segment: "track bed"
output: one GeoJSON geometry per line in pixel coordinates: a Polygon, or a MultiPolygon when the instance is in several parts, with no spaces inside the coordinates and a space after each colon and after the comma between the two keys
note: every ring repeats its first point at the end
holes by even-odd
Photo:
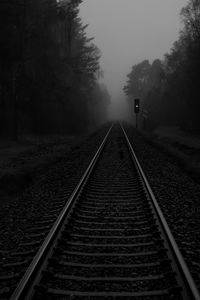
{"type": "Polygon", "coordinates": [[[67,208],[65,216],[58,232],[48,246],[48,250],[43,258],[34,266],[31,274],[34,278],[24,283],[28,285],[14,294],[12,299],[127,299],[139,299],[143,300],[152,299],[193,299],[187,286],[181,276],[166,236],[163,232],[162,226],[153,206],[151,196],[140,173],[133,159],[123,131],[119,125],[114,125],[102,146],[102,150],[97,156],[95,162],[82,182],[67,208]]]}

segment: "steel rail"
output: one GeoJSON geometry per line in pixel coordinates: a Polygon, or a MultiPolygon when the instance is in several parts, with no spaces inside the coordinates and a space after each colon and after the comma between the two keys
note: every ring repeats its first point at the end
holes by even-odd
{"type": "Polygon", "coordinates": [[[40,266],[43,264],[45,259],[56,239],[70,210],[72,205],[77,198],[88,179],[96,164],[101,154],[106,143],[111,130],[114,124],[112,124],[107,133],[96,153],[90,163],[87,169],[80,180],[66,204],[53,226],[33,260],[27,270],[23,277],[11,296],[10,300],[18,300],[27,299],[26,296],[32,284],[31,284],[34,280],[40,270],[40,266]]]}
{"type": "Polygon", "coordinates": [[[139,161],[126,133],[122,123],[119,123],[122,129],[130,151],[131,156],[136,167],[137,168],[146,189],[149,195],[155,212],[163,231],[166,238],[174,259],[178,268],[179,274],[181,277],[181,281],[184,282],[186,289],[183,293],[184,300],[190,300],[188,299],[196,300],[200,300],[200,294],[196,285],[193,279],[186,263],[171,232],[166,220],[161,210],[159,205],[153,192],[146,176],[139,161]]]}

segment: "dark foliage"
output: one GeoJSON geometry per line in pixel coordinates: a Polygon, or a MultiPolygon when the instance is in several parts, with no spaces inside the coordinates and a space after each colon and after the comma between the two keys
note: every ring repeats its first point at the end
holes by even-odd
{"type": "Polygon", "coordinates": [[[199,73],[200,67],[200,4],[199,0],[190,0],[186,6],[182,9],[181,14],[184,25],[183,29],[180,33],[179,39],[174,44],[170,52],[165,55],[164,61],[156,60],[151,64],[146,60],[132,67],[132,71],[128,76],[128,80],[124,90],[127,96],[131,99],[135,97],[140,97],[143,104],[143,109],[148,113],[148,119],[144,119],[141,114],[141,120],[150,130],[160,125],[179,125],[183,130],[200,132],[200,104],[198,91],[200,83],[200,77],[199,73]]]}
{"type": "Polygon", "coordinates": [[[78,6],[83,1],[51,0],[1,0],[0,5],[0,127],[0,134],[17,138],[20,133],[28,132],[37,133],[53,133],[80,132],[86,130],[92,117],[88,107],[94,103],[90,100],[93,89],[96,89],[99,70],[99,61],[100,53],[98,49],[86,35],[85,29],[78,15],[78,6]]]}

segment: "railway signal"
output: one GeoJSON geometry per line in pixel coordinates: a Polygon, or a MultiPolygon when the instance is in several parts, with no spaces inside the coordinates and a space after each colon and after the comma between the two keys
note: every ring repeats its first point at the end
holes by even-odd
{"type": "Polygon", "coordinates": [[[138,98],[137,97],[134,101],[134,111],[136,115],[136,128],[138,128],[138,114],[140,110],[140,99],[138,98]]]}
{"type": "Polygon", "coordinates": [[[134,110],[136,114],[139,113],[140,109],[140,99],[136,98],[135,101],[134,110]]]}

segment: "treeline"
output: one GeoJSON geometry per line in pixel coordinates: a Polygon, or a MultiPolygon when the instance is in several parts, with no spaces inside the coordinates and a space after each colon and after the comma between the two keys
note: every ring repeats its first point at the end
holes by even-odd
{"type": "Polygon", "coordinates": [[[80,132],[86,130],[91,123],[97,122],[105,113],[105,108],[109,100],[109,96],[105,97],[106,89],[98,84],[98,78],[100,74],[99,64],[100,52],[92,40],[87,37],[85,30],[86,28],[79,17],[79,5],[82,0],[8,0],[0,0],[0,123],[0,136],[10,136],[16,139],[20,133],[56,133],[63,134],[69,132],[80,132]],[[97,104],[101,108],[97,114],[97,104]]]}
{"type": "Polygon", "coordinates": [[[181,14],[184,26],[182,31],[180,32],[179,39],[174,43],[170,53],[166,54],[163,61],[156,59],[151,65],[147,59],[134,66],[130,74],[128,74],[128,80],[124,90],[129,99],[136,97],[140,97],[142,101],[142,107],[143,111],[140,116],[141,125],[149,129],[153,129],[161,125],[176,125],[187,131],[200,132],[200,100],[199,96],[200,76],[200,0],[189,0],[188,4],[182,9],[181,14]]]}

